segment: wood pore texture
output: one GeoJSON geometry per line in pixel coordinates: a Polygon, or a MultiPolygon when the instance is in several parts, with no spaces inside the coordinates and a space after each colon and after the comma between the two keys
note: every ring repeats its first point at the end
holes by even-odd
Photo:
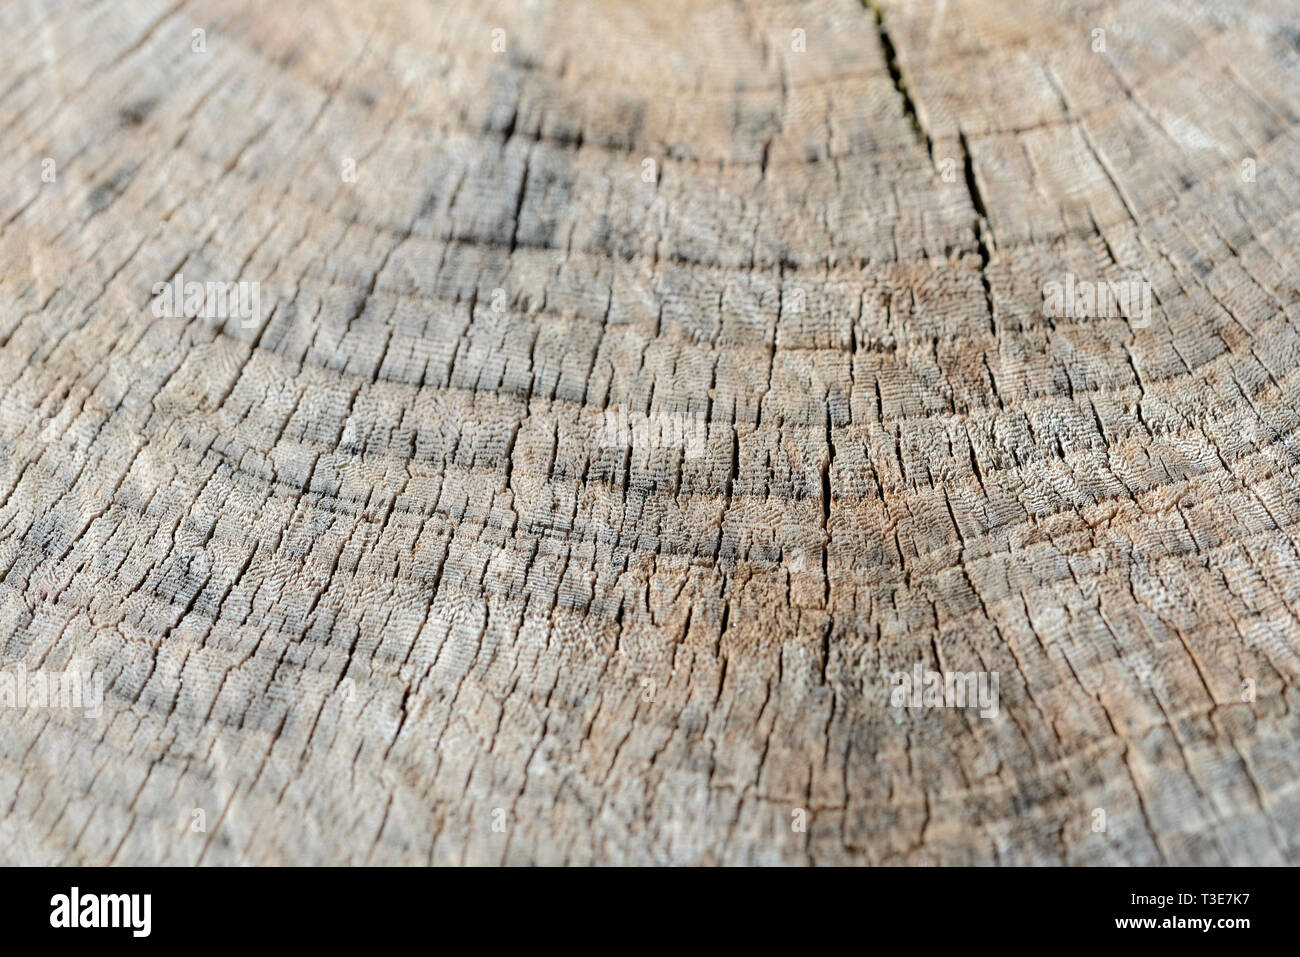
{"type": "Polygon", "coordinates": [[[1033,0],[642,2],[8,2],[0,6],[0,658],[6,673],[91,671],[103,680],[103,709],[0,706],[0,859],[7,863],[164,864],[1272,864],[1300,862],[1300,329],[1300,10],[1292,0],[1213,3],[1033,0]],[[1044,284],[1077,279],[1152,283],[1151,319],[1044,316],[1044,284]],[[886,672],[998,673],[1000,709],[892,707],[886,672]],[[153,290],[179,272],[188,280],[259,283],[260,320],[155,315],[153,290]],[[606,413],[686,425],[611,443],[606,413]]]}

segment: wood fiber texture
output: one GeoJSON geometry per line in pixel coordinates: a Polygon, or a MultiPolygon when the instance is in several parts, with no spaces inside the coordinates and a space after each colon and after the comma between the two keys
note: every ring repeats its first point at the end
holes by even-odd
{"type": "Polygon", "coordinates": [[[1300,373],[1300,10],[1292,0],[1217,3],[1021,0],[737,2],[50,2],[8,0],[0,8],[0,656],[5,673],[98,675],[102,707],[0,706],[0,862],[28,864],[461,863],[1268,864],[1300,862],[1300,373]],[[894,707],[887,673],[928,670],[999,675],[998,710],[894,707]],[[1150,282],[1151,319],[1044,316],[1044,285],[1066,279],[1150,282]],[[258,320],[157,315],[155,289],[179,272],[186,280],[258,283],[258,320]]]}

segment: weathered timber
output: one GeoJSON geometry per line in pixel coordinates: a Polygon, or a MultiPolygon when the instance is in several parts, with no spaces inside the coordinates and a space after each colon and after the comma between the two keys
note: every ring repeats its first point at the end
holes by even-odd
{"type": "Polygon", "coordinates": [[[922,1],[342,3],[31,1],[0,4],[0,660],[11,682],[81,672],[103,683],[99,707],[0,702],[0,861],[11,863],[1300,863],[1300,372],[1300,10],[1292,0],[1223,3],[922,1]],[[998,676],[998,709],[896,707],[888,674],[922,669],[998,676]],[[1150,317],[1044,315],[1046,285],[1069,281],[1150,283],[1150,317]],[[158,306],[157,287],[177,276],[256,289],[257,315],[192,316],[158,306]]]}

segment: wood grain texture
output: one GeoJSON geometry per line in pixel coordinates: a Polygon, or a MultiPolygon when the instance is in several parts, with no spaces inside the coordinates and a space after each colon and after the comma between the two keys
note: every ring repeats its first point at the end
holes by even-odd
{"type": "Polygon", "coordinates": [[[643,2],[6,2],[0,11],[0,664],[11,671],[91,669],[104,680],[103,710],[0,706],[0,860],[12,863],[592,863],[1300,863],[1300,482],[1300,9],[1290,0],[1212,3],[1030,0],[643,2]],[[924,668],[1000,674],[1000,714],[892,708],[884,672],[924,668]],[[1148,280],[1156,297],[1151,322],[1043,316],[1043,285],[1065,277],[1148,280]],[[179,271],[192,280],[260,283],[260,322],[155,317],[152,289],[179,271]],[[699,444],[602,440],[607,411],[703,428],[699,444]]]}

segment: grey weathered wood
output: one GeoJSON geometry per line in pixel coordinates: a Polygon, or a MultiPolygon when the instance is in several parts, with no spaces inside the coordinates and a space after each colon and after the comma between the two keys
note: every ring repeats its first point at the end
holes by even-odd
{"type": "Polygon", "coordinates": [[[106,682],[103,711],[0,707],[0,861],[24,863],[512,862],[1273,863],[1300,861],[1298,349],[1300,12],[1287,0],[1232,3],[750,2],[263,4],[134,2],[0,5],[0,664],[11,670],[91,668],[106,682]],[[882,673],[914,665],[1000,674],[1001,714],[890,708],[882,673]],[[1068,273],[1099,280],[1146,277],[1159,299],[1151,323],[1043,316],[1043,285],[1068,273]],[[154,317],[151,289],[180,270],[193,280],[260,282],[263,322],[154,317]],[[702,450],[601,444],[603,413],[622,409],[707,422],[702,450]]]}

